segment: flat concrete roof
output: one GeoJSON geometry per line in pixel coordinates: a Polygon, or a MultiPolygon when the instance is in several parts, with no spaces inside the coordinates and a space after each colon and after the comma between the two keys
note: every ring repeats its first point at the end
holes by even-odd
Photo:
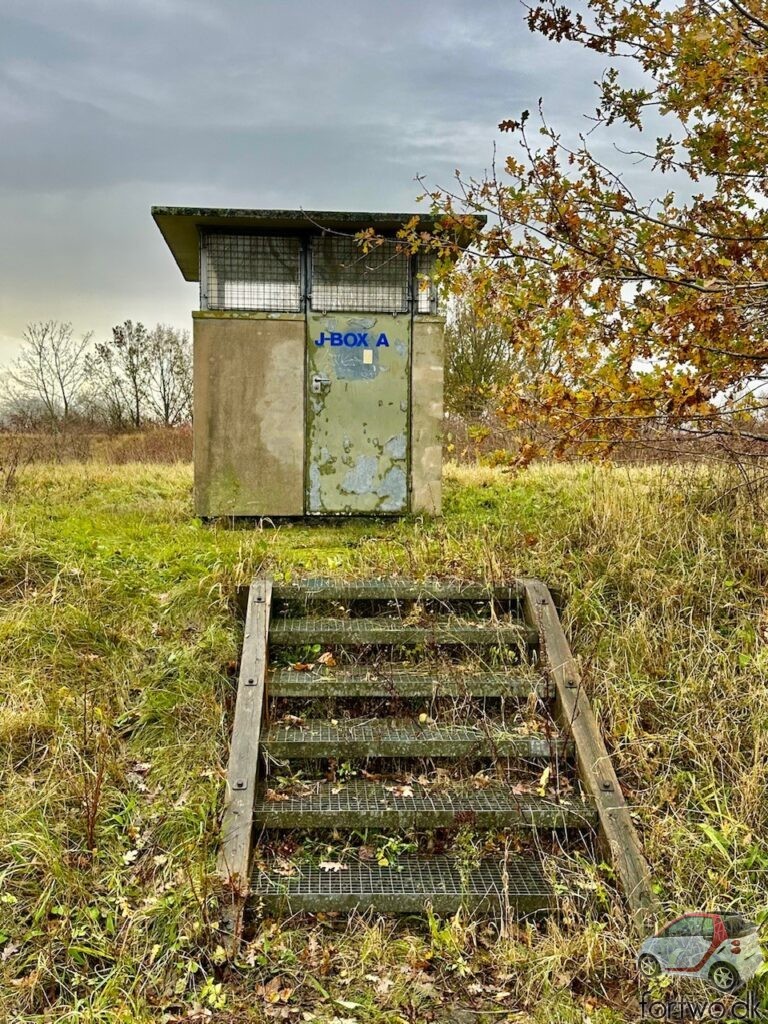
{"type": "MultiPolygon", "coordinates": [[[[153,206],[151,212],[186,281],[199,281],[199,244],[201,228],[227,228],[233,230],[287,231],[293,233],[319,234],[326,230],[353,233],[372,228],[379,234],[392,235],[415,217],[420,230],[432,230],[438,225],[450,222],[449,218],[418,212],[404,213],[335,211],[278,210],[204,208],[153,206]]],[[[476,215],[471,218],[479,230],[486,222],[486,216],[476,215]]]]}

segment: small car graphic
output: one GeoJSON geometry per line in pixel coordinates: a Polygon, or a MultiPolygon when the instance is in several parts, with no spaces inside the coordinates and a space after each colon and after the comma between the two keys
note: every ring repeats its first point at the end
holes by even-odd
{"type": "Polygon", "coordinates": [[[654,935],[643,942],[636,958],[640,975],[649,980],[662,972],[672,975],[702,978],[723,993],[734,992],[753,976],[763,961],[763,957],[759,942],[757,925],[737,913],[687,913],[672,921],[654,935]]]}

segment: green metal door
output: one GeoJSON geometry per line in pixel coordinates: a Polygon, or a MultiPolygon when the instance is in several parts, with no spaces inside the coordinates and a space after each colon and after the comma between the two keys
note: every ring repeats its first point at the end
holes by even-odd
{"type": "Polygon", "coordinates": [[[411,332],[410,315],[343,313],[308,313],[307,362],[307,511],[316,514],[351,513],[405,513],[408,507],[409,431],[409,379],[411,332]]]}

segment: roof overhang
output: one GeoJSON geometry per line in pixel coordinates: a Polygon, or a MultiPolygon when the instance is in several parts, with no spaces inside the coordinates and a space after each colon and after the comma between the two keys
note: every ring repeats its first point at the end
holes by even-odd
{"type": "MultiPolygon", "coordinates": [[[[199,281],[199,250],[201,229],[220,229],[311,234],[320,234],[325,231],[343,232],[352,234],[371,228],[378,234],[391,236],[415,218],[419,231],[429,231],[450,225],[450,217],[420,213],[405,213],[329,211],[229,209],[152,206],[152,216],[172,253],[186,281],[199,281]]],[[[471,235],[468,225],[479,231],[488,219],[480,215],[455,217],[456,233],[471,235]]]]}

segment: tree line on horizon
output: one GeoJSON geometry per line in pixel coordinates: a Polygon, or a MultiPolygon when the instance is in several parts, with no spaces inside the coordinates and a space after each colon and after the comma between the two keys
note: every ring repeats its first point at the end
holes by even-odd
{"type": "Polygon", "coordinates": [[[76,337],[71,323],[48,320],[29,323],[23,332],[21,352],[4,375],[0,396],[0,427],[10,431],[56,431],[79,427],[114,431],[137,430],[149,425],[175,426],[190,422],[192,414],[192,353],[189,332],[158,323],[153,328],[128,320],[112,329],[111,339],[95,342],[92,331],[76,337]]]}
{"type": "MultiPolygon", "coordinates": [[[[0,392],[0,429],[26,431],[86,427],[116,431],[135,430],[151,424],[174,426],[192,421],[192,350],[188,332],[159,323],[150,329],[140,322],[127,321],[113,328],[111,340],[94,343],[92,331],[77,337],[70,323],[51,320],[32,322],[24,330],[20,354],[6,372],[0,392]]],[[[472,295],[468,280],[461,293],[454,297],[446,330],[446,410],[468,419],[481,418],[493,404],[494,398],[519,364],[513,344],[490,312],[479,308],[472,295]]]]}

